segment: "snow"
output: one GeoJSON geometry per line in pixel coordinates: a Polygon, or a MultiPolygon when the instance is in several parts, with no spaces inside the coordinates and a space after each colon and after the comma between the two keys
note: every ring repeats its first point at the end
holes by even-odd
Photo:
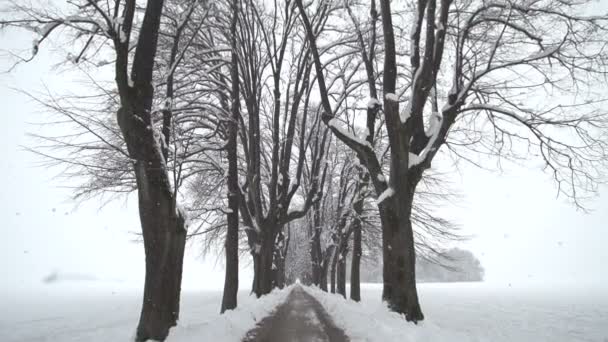
{"type": "Polygon", "coordinates": [[[424,148],[419,155],[413,153],[409,153],[408,167],[410,168],[423,162],[430,151],[434,151],[436,149],[433,146],[436,141],[440,131],[441,127],[442,118],[441,114],[437,112],[434,112],[431,114],[429,128],[425,134],[429,137],[429,140],[424,148]]]}
{"type": "Polygon", "coordinates": [[[389,187],[377,198],[376,202],[376,206],[377,205],[381,203],[387,198],[393,196],[395,192],[393,188],[389,187]]]}
{"type": "Polygon", "coordinates": [[[438,134],[441,127],[442,117],[440,113],[438,112],[434,112],[431,114],[429,128],[426,134],[429,138],[438,134]]]}
{"type": "Polygon", "coordinates": [[[122,17],[115,17],[110,19],[113,31],[117,33],[120,42],[122,43],[126,43],[127,41],[127,36],[123,28],[124,21],[124,17],[120,16],[122,17]]]}
{"type": "MultiPolygon", "coordinates": [[[[495,342],[536,342],[605,341],[608,336],[608,290],[600,285],[595,288],[580,288],[557,286],[552,283],[543,283],[533,287],[528,284],[499,285],[484,283],[464,283],[430,284],[419,284],[419,295],[425,320],[417,325],[406,323],[400,315],[389,311],[381,300],[382,284],[361,284],[362,303],[358,303],[308,287],[302,287],[319,300],[337,326],[344,330],[352,342],[418,342],[422,341],[495,342]]],[[[141,306],[141,292],[136,290],[117,290],[125,285],[117,282],[113,287],[96,288],[89,282],[81,282],[73,287],[46,285],[36,292],[20,293],[0,293],[0,342],[62,341],[73,342],[132,341],[141,306]]],[[[193,291],[182,291],[180,323],[171,332],[167,342],[213,341],[222,342],[237,342],[263,318],[272,312],[275,307],[284,301],[292,287],[275,291],[259,299],[251,296],[247,285],[243,285],[238,295],[238,308],[223,315],[218,314],[222,296],[221,290],[193,291]]]]}
{"type": "Polygon", "coordinates": [[[560,45],[556,45],[543,50],[531,55],[526,58],[528,60],[533,60],[540,59],[548,57],[553,54],[559,50],[561,46],[560,45]]]}
{"type": "MultiPolygon", "coordinates": [[[[81,342],[133,341],[141,307],[141,293],[135,290],[121,291],[109,288],[84,290],[82,285],[57,291],[58,286],[47,286],[46,292],[22,294],[18,297],[3,294],[0,300],[2,307],[0,314],[0,342],[23,342],[46,341],[81,342]]],[[[285,300],[292,287],[281,290],[275,290],[270,294],[257,299],[254,295],[249,295],[249,289],[242,288],[238,295],[238,308],[220,315],[219,311],[222,298],[222,290],[182,291],[180,319],[178,326],[171,330],[167,342],[192,342],[196,341],[237,342],[263,318],[271,313],[274,308],[285,300]]]]}
{"type": "Polygon", "coordinates": [[[36,28],[36,32],[43,37],[48,35],[50,32],[51,31],[61,24],[60,22],[51,22],[46,24],[41,28],[36,28]]]}
{"type": "Polygon", "coordinates": [[[373,109],[374,108],[381,105],[377,98],[370,98],[367,104],[367,108],[373,109]]]}
{"type": "Polygon", "coordinates": [[[385,95],[385,99],[394,102],[399,102],[399,99],[397,95],[393,93],[388,93],[385,95]]]}
{"type": "Polygon", "coordinates": [[[423,161],[424,161],[424,154],[418,155],[410,152],[409,154],[408,161],[408,167],[410,168],[419,164],[423,161]]]}
{"type": "Polygon", "coordinates": [[[400,117],[400,120],[402,124],[405,124],[411,115],[411,104],[409,101],[408,103],[404,109],[399,113],[400,117]]]}
{"type": "Polygon", "coordinates": [[[335,119],[331,119],[328,123],[329,127],[333,128],[340,133],[350,140],[354,141],[361,145],[365,145],[370,147],[371,149],[371,146],[368,141],[359,138],[355,136],[345,128],[340,126],[337,120],[335,119]]]}
{"type": "Polygon", "coordinates": [[[118,31],[119,41],[124,44],[125,43],[127,42],[127,36],[125,32],[122,29],[118,31]]]}
{"type": "Polygon", "coordinates": [[[366,126],[360,133],[358,136],[358,138],[362,140],[366,140],[368,138],[369,134],[370,133],[368,128],[366,126]]]}
{"type": "Polygon", "coordinates": [[[443,284],[419,284],[419,295],[425,320],[417,325],[406,323],[402,317],[390,311],[381,300],[382,284],[362,284],[361,289],[362,302],[358,303],[344,299],[338,295],[328,294],[316,288],[303,288],[309,293],[316,297],[338,326],[344,330],[352,342],[395,342],[444,341],[477,342],[487,341],[498,342],[527,342],[546,341],[559,342],[582,341],[605,342],[608,335],[608,293],[607,289],[576,289],[545,284],[539,287],[495,285],[483,283],[447,283],[443,284]]]}

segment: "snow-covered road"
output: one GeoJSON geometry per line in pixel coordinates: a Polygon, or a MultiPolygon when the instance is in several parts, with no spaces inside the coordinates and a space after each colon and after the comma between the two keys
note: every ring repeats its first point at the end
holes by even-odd
{"type": "Polygon", "coordinates": [[[279,306],[275,312],[261,321],[258,326],[247,334],[243,342],[283,342],[287,341],[292,342],[348,342],[348,338],[346,337],[341,329],[337,328],[327,313],[314,297],[304,291],[301,286],[296,286],[290,293],[285,303],[279,306]]]}

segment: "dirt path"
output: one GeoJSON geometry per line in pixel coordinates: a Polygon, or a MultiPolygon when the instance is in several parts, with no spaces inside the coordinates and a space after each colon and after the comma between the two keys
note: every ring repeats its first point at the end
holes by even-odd
{"type": "Polygon", "coordinates": [[[242,342],[348,342],[348,339],[342,330],[336,327],[329,316],[318,302],[301,288],[297,285],[288,296],[286,302],[278,307],[274,313],[261,321],[256,328],[250,331],[242,342]]]}

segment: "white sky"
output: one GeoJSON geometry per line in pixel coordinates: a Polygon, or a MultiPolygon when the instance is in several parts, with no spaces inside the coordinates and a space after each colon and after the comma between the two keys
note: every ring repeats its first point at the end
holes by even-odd
{"type": "MultiPolygon", "coordinates": [[[[69,73],[58,74],[49,68],[48,55],[42,53],[34,62],[20,66],[10,74],[0,74],[0,97],[3,109],[2,123],[3,131],[0,135],[0,177],[3,181],[0,197],[0,215],[3,219],[0,235],[0,292],[40,287],[42,278],[53,271],[93,275],[104,281],[122,281],[124,285],[137,288],[143,284],[143,247],[133,241],[139,228],[137,209],[133,200],[113,203],[99,210],[100,201],[91,201],[78,206],[70,200],[70,190],[58,188],[62,183],[55,179],[56,171],[35,166],[39,158],[23,150],[18,146],[33,144],[25,133],[34,129],[28,122],[38,121],[41,115],[35,113],[40,109],[26,97],[9,88],[40,89],[43,83],[57,91],[74,86],[69,73]]],[[[575,280],[600,286],[608,280],[608,273],[603,263],[608,260],[608,250],[604,247],[608,238],[608,190],[604,189],[601,196],[590,205],[596,211],[589,215],[577,211],[563,199],[556,199],[555,187],[549,176],[538,170],[512,166],[503,174],[487,172],[463,165],[460,174],[451,179],[456,190],[464,195],[457,207],[445,208],[442,213],[463,227],[464,232],[474,237],[463,245],[474,251],[485,267],[487,281],[500,283],[549,282],[569,283],[575,280]]],[[[215,257],[204,260],[199,256],[198,246],[191,244],[188,248],[184,273],[184,288],[221,288],[224,276],[221,265],[215,266],[215,257]]],[[[0,45],[6,49],[29,48],[29,34],[0,33],[0,45]]],[[[248,274],[243,274],[240,287],[249,288],[250,282],[248,274]]],[[[7,70],[8,64],[0,58],[0,70],[7,70]]]]}

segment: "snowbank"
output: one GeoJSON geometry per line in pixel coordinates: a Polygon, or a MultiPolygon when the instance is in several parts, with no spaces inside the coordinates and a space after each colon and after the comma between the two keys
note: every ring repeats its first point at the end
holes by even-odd
{"type": "MultiPolygon", "coordinates": [[[[141,308],[141,291],[124,290],[124,284],[118,284],[114,287],[104,286],[92,286],[88,283],[75,286],[46,286],[44,291],[15,295],[0,294],[0,342],[33,342],[37,341],[82,342],[132,341],[134,336],[141,308]]],[[[222,297],[222,291],[182,291],[180,320],[178,326],[172,329],[167,342],[211,341],[218,342],[237,342],[264,317],[271,313],[276,306],[284,301],[291,288],[276,290],[258,300],[246,290],[238,291],[238,309],[219,315],[222,297]]]]}
{"type": "Polygon", "coordinates": [[[345,300],[340,296],[326,293],[317,288],[304,287],[306,291],[316,297],[333,318],[337,326],[343,329],[353,342],[419,342],[430,341],[463,342],[476,341],[509,342],[514,341],[523,342],[550,341],[554,342],[587,341],[608,342],[608,290],[599,288],[580,289],[571,287],[552,287],[547,284],[542,287],[521,286],[517,287],[491,285],[483,283],[450,283],[446,284],[419,284],[419,293],[425,318],[418,326],[407,322],[400,316],[389,311],[385,304],[380,300],[382,289],[380,284],[362,284],[362,303],[345,300]]]}
{"type": "MultiPolygon", "coordinates": [[[[405,322],[402,317],[389,311],[381,301],[381,285],[362,284],[362,303],[356,303],[314,288],[302,287],[318,299],[332,317],[338,327],[343,328],[352,342],[474,342],[528,342],[549,341],[554,342],[589,341],[606,342],[608,337],[608,289],[599,283],[595,289],[590,287],[558,286],[552,283],[493,285],[485,283],[454,283],[438,284],[419,284],[419,294],[426,319],[417,326],[405,322]]],[[[0,342],[32,342],[39,341],[84,342],[132,341],[141,306],[141,295],[140,291],[126,290],[124,284],[93,286],[92,282],[79,282],[73,286],[44,286],[45,292],[16,295],[0,294],[0,342]]],[[[182,295],[180,321],[178,326],[171,331],[168,342],[212,341],[217,342],[240,342],[243,336],[285,299],[291,287],[257,299],[246,289],[238,293],[239,308],[219,316],[222,291],[184,291],[182,295]]]]}
{"type": "MultiPolygon", "coordinates": [[[[455,335],[448,331],[442,331],[438,326],[424,322],[417,326],[407,324],[402,316],[390,311],[379,299],[375,300],[371,298],[361,303],[343,299],[340,295],[329,294],[316,287],[304,287],[305,291],[317,298],[322,305],[333,319],[336,326],[343,329],[352,342],[372,342],[397,341],[401,342],[440,341],[466,341],[466,335],[459,334],[455,335]]],[[[374,290],[373,296],[379,295],[374,290]]]]}
{"type": "MultiPolygon", "coordinates": [[[[284,302],[287,296],[294,286],[292,285],[281,290],[275,289],[269,294],[258,299],[253,295],[239,297],[238,307],[234,310],[228,311],[222,315],[217,314],[213,317],[203,322],[197,320],[195,316],[190,317],[187,322],[181,320],[177,327],[172,330],[167,342],[199,342],[203,341],[226,342],[240,342],[247,332],[255,327],[257,323],[270,314],[280,304],[284,302]]],[[[221,302],[221,296],[214,309],[218,312],[221,302]]]]}

